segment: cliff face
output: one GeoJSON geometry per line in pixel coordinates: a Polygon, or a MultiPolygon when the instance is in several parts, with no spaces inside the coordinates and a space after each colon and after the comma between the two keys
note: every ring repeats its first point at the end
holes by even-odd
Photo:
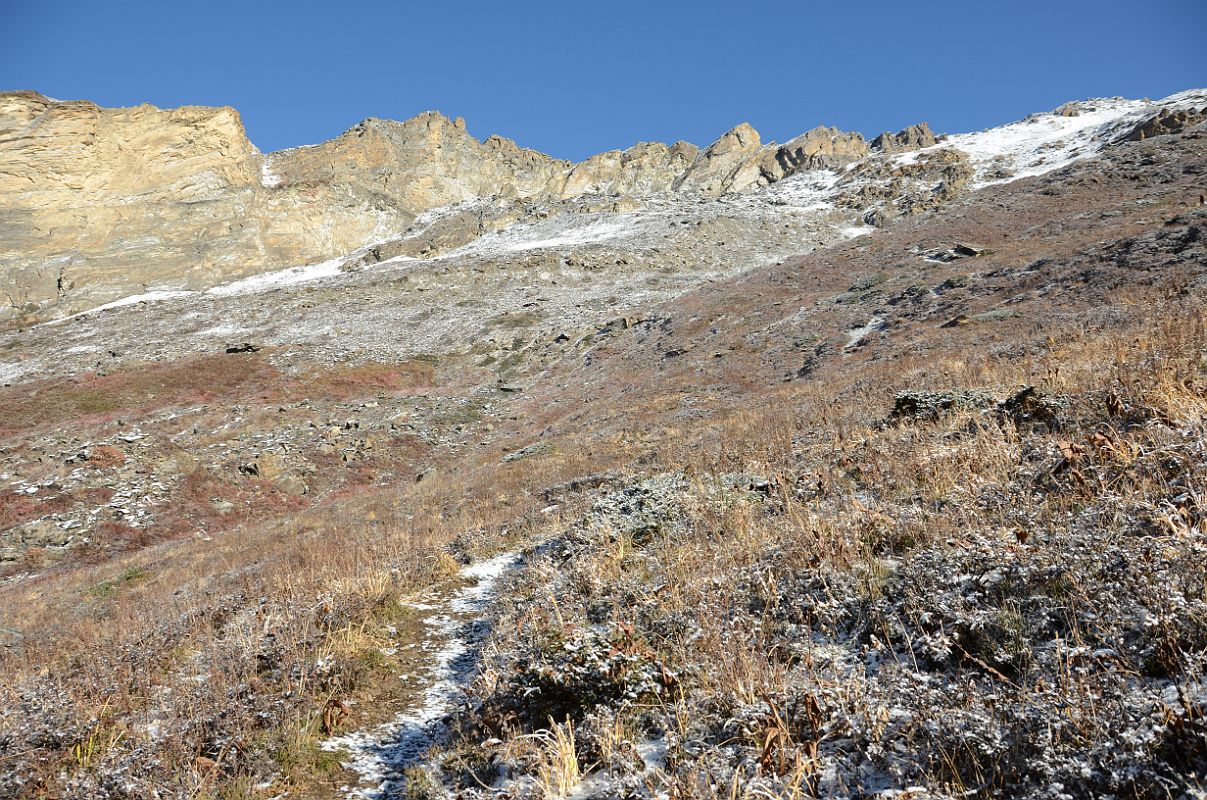
{"type": "Polygon", "coordinates": [[[467,133],[463,120],[452,121],[437,112],[427,112],[404,122],[369,118],[337,138],[321,144],[287,150],[265,157],[265,184],[281,187],[334,184],[389,205],[416,213],[434,207],[492,194],[527,196],[548,194],[572,165],[531,150],[520,148],[512,141],[494,135],[482,143],[467,133]]]}
{"type": "Polygon", "coordinates": [[[239,114],[231,108],[186,107],[164,110],[148,105],[110,110],[85,101],[60,102],[30,91],[0,94],[0,322],[22,324],[79,311],[143,291],[198,289],[265,270],[326,260],[404,232],[418,213],[437,207],[487,196],[555,201],[595,194],[644,197],[675,192],[712,197],[760,188],[800,170],[838,166],[867,155],[868,147],[860,135],[820,127],[784,145],[764,144],[751,125],[739,125],[703,151],[690,143],[643,143],[623,151],[608,151],[576,165],[523,147],[496,135],[480,141],[469,134],[464,123],[431,111],[403,122],[368,119],[329,142],[262,155],[247,138],[239,114]]]}
{"type": "Polygon", "coordinates": [[[271,190],[261,185],[262,156],[249,141],[234,109],[189,107],[164,111],[147,105],[125,109],[105,109],[86,102],[58,102],[33,93],[0,94],[0,290],[8,316],[20,318],[57,306],[59,311],[79,310],[148,288],[197,288],[272,267],[328,257],[404,226],[410,217],[338,185],[310,185],[291,190],[271,190]]]}

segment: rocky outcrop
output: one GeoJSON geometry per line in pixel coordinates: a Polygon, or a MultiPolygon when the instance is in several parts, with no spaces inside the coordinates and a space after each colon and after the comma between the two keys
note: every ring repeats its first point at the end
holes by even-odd
{"type": "Polygon", "coordinates": [[[262,156],[248,140],[238,113],[229,108],[184,107],[165,111],[148,105],[109,110],[87,102],[59,102],[30,91],[0,95],[0,302],[0,320],[45,315],[52,304],[58,314],[81,309],[148,289],[201,288],[223,280],[272,268],[328,258],[405,227],[411,217],[369,195],[329,183],[282,190],[265,188],[261,181],[262,156]]]}
{"type": "MultiPolygon", "coordinates": [[[[0,94],[0,322],[28,323],[81,310],[144,291],[200,289],[257,272],[330,259],[382,241],[404,254],[444,252],[527,212],[523,207],[468,211],[442,232],[430,231],[423,242],[406,237],[408,226],[422,211],[478,198],[554,203],[596,194],[630,199],[678,191],[712,197],[762,187],[801,170],[835,167],[867,155],[867,145],[861,136],[821,126],[783,145],[764,144],[750,124],[739,125],[702,151],[690,143],[642,143],[623,151],[608,151],[575,165],[523,147],[498,135],[478,141],[462,121],[431,111],[402,122],[369,118],[329,142],[262,155],[247,138],[239,114],[231,108],[103,108],[89,102],[59,102],[31,91],[0,94]]],[[[387,255],[368,249],[357,264],[387,255]]]]}
{"type": "MultiPolygon", "coordinates": [[[[405,236],[409,225],[423,211],[476,198],[557,202],[592,195],[632,198],[679,192],[715,197],[765,186],[802,170],[838,167],[865,156],[869,148],[861,135],[821,126],[783,145],[764,144],[749,123],[736,126],[703,151],[690,143],[642,143],[623,151],[608,151],[575,165],[520,146],[498,135],[479,141],[468,132],[464,121],[430,111],[403,122],[369,118],[329,142],[262,155],[247,138],[239,114],[231,108],[102,108],[90,102],[59,102],[30,91],[0,95],[0,321],[30,323],[146,291],[199,289],[266,270],[326,260],[381,241],[405,255],[444,252],[527,212],[522,209],[469,210],[421,241],[405,236]]],[[[369,249],[357,264],[388,255],[369,249]]]]}
{"type": "Polygon", "coordinates": [[[968,185],[975,173],[966,153],[952,148],[940,148],[919,155],[916,160],[903,164],[884,157],[867,159],[842,175],[837,185],[841,189],[836,204],[855,210],[862,210],[864,221],[877,227],[883,227],[899,216],[909,216],[933,209],[957,197],[968,185]]]}
{"type": "Polygon", "coordinates": [[[673,145],[658,143],[641,143],[624,151],[614,150],[593,156],[574,166],[566,177],[559,193],[562,197],[574,197],[594,193],[616,194],[638,196],[665,193],[672,190],[677,180],[693,165],[700,154],[699,147],[681,140],[673,145]]]}
{"type": "Polygon", "coordinates": [[[698,155],[695,160],[673,184],[675,190],[713,196],[747,191],[773,183],[804,170],[831,169],[851,163],[867,156],[869,147],[861,134],[840,131],[836,128],[820,126],[781,145],[773,143],[763,144],[757,131],[746,122],[728,132],[698,155]]]}
{"type": "Polygon", "coordinates": [[[872,142],[872,148],[881,152],[889,154],[918,150],[937,144],[937,138],[925,121],[903,129],[895,134],[885,132],[876,137],[872,142]]]}
{"type": "Polygon", "coordinates": [[[742,123],[729,131],[698,155],[690,167],[675,181],[673,188],[678,191],[696,193],[713,197],[732,192],[738,192],[757,186],[760,180],[760,158],[764,149],[758,132],[748,123],[742,123]]]}
{"type": "Polygon", "coordinates": [[[832,127],[819,126],[774,149],[762,162],[761,171],[767,182],[775,182],[801,170],[820,169],[831,169],[851,163],[867,156],[869,151],[868,145],[861,134],[844,132],[832,127]]]}
{"type": "Polygon", "coordinates": [[[413,213],[482,196],[496,195],[526,197],[551,193],[572,164],[517,145],[514,141],[494,135],[481,142],[468,133],[463,120],[452,120],[437,112],[426,112],[403,122],[369,118],[335,139],[317,145],[282,151],[265,157],[265,182],[276,188],[321,185],[340,185],[361,196],[376,198],[381,204],[413,213]]]}
{"type": "Polygon", "coordinates": [[[1163,108],[1154,115],[1142,122],[1117,141],[1142,141],[1149,137],[1180,133],[1207,120],[1207,107],[1202,108],[1168,109],[1163,108]]]}

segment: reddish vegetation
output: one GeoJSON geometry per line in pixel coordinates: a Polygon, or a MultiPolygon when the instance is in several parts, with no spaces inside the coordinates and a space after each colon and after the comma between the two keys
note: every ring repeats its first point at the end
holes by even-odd
{"type": "Polygon", "coordinates": [[[394,365],[373,363],[345,368],[336,368],[314,373],[301,379],[291,392],[294,397],[301,395],[342,399],[385,391],[394,392],[432,387],[436,383],[435,367],[420,361],[394,365]]]}
{"type": "Polygon", "coordinates": [[[6,528],[37,517],[42,513],[40,501],[26,494],[9,491],[0,493],[0,528],[6,528]]]}
{"type": "Polygon", "coordinates": [[[240,525],[282,514],[296,512],[308,504],[304,498],[291,496],[274,487],[270,482],[254,479],[233,483],[202,470],[196,470],[185,478],[177,490],[165,505],[164,510],[154,529],[161,531],[163,536],[190,535],[197,532],[212,533],[233,529],[240,525]],[[230,503],[229,509],[225,513],[218,507],[224,503],[230,503]]]}
{"type": "Polygon", "coordinates": [[[153,532],[145,528],[138,528],[113,521],[103,521],[93,528],[89,542],[78,549],[79,553],[76,557],[82,563],[97,564],[102,563],[119,554],[138,551],[157,542],[160,538],[153,532]]]}
{"type": "Polygon", "coordinates": [[[126,457],[124,453],[115,447],[108,445],[98,445],[90,450],[88,460],[91,465],[100,468],[114,467],[123,465],[126,461],[126,457]]]}
{"type": "MultiPolygon", "coordinates": [[[[1022,696],[1024,709],[1055,710],[1080,732],[1063,746],[1113,742],[1111,692],[1144,675],[1202,674],[1207,624],[1168,601],[1203,598],[1203,421],[1206,416],[1203,212],[1185,210],[1202,156],[1159,141],[1114,156],[1119,173],[1057,175],[985,191],[948,209],[800,259],[709,285],[651,311],[650,318],[549,366],[520,393],[443,428],[417,413],[413,435],[344,427],[321,414],[267,406],[291,398],[366,398],[427,388],[437,377],[428,364],[325,367],[287,376],[259,354],[223,355],[2,390],[10,430],[69,423],[86,433],[96,421],[187,403],[214,403],[186,423],[265,448],[277,431],[314,470],[303,498],[241,473],[233,459],[187,470],[142,530],[114,521],[94,527],[85,563],[2,587],[0,603],[14,645],[0,649],[0,721],[20,733],[0,738],[0,763],[21,779],[20,797],[71,796],[75,784],[118,773],[141,793],[236,797],[263,783],[265,794],[333,798],[344,779],[315,742],[338,724],[325,709],[352,707],[350,725],[365,726],[396,709],[397,675],[414,670],[386,652],[399,640],[399,598],[431,590],[455,557],[545,540],[539,551],[570,556],[526,573],[506,636],[528,649],[532,665],[565,663],[567,635],[610,627],[619,653],[669,666],[680,676],[674,697],[616,712],[606,729],[646,735],[644,719],[673,712],[656,727],[702,749],[673,753],[668,796],[805,796],[821,750],[854,733],[852,754],[908,752],[932,759],[918,780],[959,796],[1002,796],[1001,787],[1028,777],[1035,727],[1007,718],[976,731],[1022,696]],[[617,495],[657,472],[683,476],[684,526],[601,527],[593,540],[574,527],[599,491],[617,495]],[[1001,400],[1027,382],[1061,408],[1057,427],[993,408],[886,424],[895,391],[985,389],[1001,400]],[[711,507],[698,487],[722,474],[767,478],[759,496],[711,507]],[[968,623],[967,609],[983,614],[958,647],[897,659],[893,636],[909,643],[968,623]],[[798,773],[788,791],[741,793],[741,772],[720,773],[734,752],[763,778],[798,773]],[[917,250],[967,238],[996,252],[947,264],[926,262],[917,250]],[[877,715],[900,701],[920,704],[907,741],[877,715]],[[937,699],[906,684],[920,670],[953,678],[951,696],[937,699]],[[850,647],[851,662],[814,660],[813,633],[850,647]],[[866,670],[871,652],[902,675],[901,692],[866,670]],[[1084,647],[1075,665],[1066,644],[1085,636],[1120,642],[1109,650],[1084,647]],[[968,762],[969,741],[993,743],[992,758],[968,762]],[[163,717],[170,734],[145,736],[145,720],[163,717]],[[1021,578],[982,584],[1003,563],[1021,578]],[[884,327],[852,343],[874,315],[884,327]],[[1144,617],[1126,605],[1146,592],[1144,617]],[[417,483],[416,464],[437,470],[417,483]],[[1151,616],[1162,624],[1122,628],[1151,616]],[[1137,162],[1156,153],[1169,164],[1137,162]]],[[[502,661],[486,674],[535,724],[577,724],[587,742],[585,690],[537,715],[540,673],[502,661]]],[[[1203,763],[1203,704],[1184,694],[1163,709],[1164,762],[1203,763]]],[[[537,731],[466,729],[464,766],[541,742],[537,731]],[[480,742],[515,736],[508,745],[482,756],[480,742]]],[[[32,519],[59,500],[0,495],[0,520],[32,519]]],[[[39,569],[52,556],[30,548],[26,568],[39,569]]],[[[1145,780],[1153,770],[1128,764],[1115,772],[1145,780]]],[[[1098,784],[1117,796],[1166,797],[1149,794],[1098,784]]],[[[66,468],[30,458],[30,472],[66,468]]]]}
{"type": "Polygon", "coordinates": [[[167,364],[147,363],[138,368],[107,374],[86,373],[75,378],[33,382],[0,390],[0,406],[9,410],[0,426],[0,435],[51,424],[83,425],[189,403],[205,403],[232,396],[264,391],[280,378],[278,372],[262,359],[254,356],[220,354],[200,356],[167,364]]]}
{"type": "Polygon", "coordinates": [[[75,499],[79,502],[91,505],[101,505],[110,501],[113,496],[113,490],[107,487],[91,487],[77,492],[75,499]]]}
{"type": "Polygon", "coordinates": [[[0,425],[0,436],[53,424],[91,425],[120,417],[136,417],[161,409],[197,404],[255,399],[263,403],[287,402],[313,398],[338,399],[431,387],[436,379],[434,366],[420,362],[388,365],[375,363],[318,370],[298,376],[286,375],[269,363],[263,354],[223,354],[197,356],[166,364],[152,362],[108,374],[87,373],[74,378],[32,382],[0,389],[0,406],[8,410],[0,425]]]}

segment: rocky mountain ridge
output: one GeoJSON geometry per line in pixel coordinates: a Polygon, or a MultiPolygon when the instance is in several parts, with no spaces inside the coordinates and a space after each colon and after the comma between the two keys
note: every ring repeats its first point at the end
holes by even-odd
{"type": "Polygon", "coordinates": [[[641,143],[623,151],[608,151],[575,165],[522,147],[495,134],[480,142],[468,133],[464,123],[430,111],[403,122],[369,118],[332,141],[263,155],[250,143],[235,109],[190,106],[165,110],[148,105],[110,110],[85,101],[62,102],[25,90],[0,94],[0,252],[6,268],[0,276],[5,302],[0,318],[25,324],[92,307],[148,288],[197,290],[266,270],[325,260],[404,232],[418,214],[433,208],[491,196],[557,201],[591,195],[651,196],[673,192],[715,197],[767,185],[802,169],[839,166],[869,153],[862,136],[819,127],[784,145],[764,144],[750,125],[740,125],[703,151],[688,143],[641,143]]]}
{"type": "MultiPolygon", "coordinates": [[[[1120,140],[1193,126],[1207,106],[1203,93],[1190,91],[1159,101],[1096,100],[1076,103],[989,131],[938,137],[924,123],[866,142],[861,134],[819,126],[783,144],[767,143],[745,122],[702,150],[691,143],[642,143],[571,164],[493,135],[479,142],[462,121],[429,111],[402,122],[369,118],[329,142],[264,154],[251,145],[235,109],[202,107],[106,109],[85,101],[61,102],[33,92],[0,93],[0,324],[22,327],[132,298],[194,292],[295,265],[338,263],[345,270],[400,258],[432,258],[501,246],[507,264],[520,252],[543,251],[548,266],[573,267],[578,246],[617,236],[644,240],[642,269],[694,268],[727,261],[692,237],[678,235],[677,225],[727,219],[736,206],[759,220],[717,239],[714,245],[773,259],[799,250],[820,230],[815,246],[872,226],[933,209],[979,186],[1048,171],[1120,140]]],[[[611,254],[603,262],[582,262],[596,273],[619,265],[611,254]]]]}

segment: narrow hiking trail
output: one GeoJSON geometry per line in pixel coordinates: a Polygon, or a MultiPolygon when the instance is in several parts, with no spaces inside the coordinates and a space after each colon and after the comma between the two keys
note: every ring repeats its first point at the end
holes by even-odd
{"type": "Polygon", "coordinates": [[[445,735],[447,720],[476,671],[480,645],[490,629],[487,611],[495,600],[498,581],[518,566],[522,554],[512,551],[463,567],[456,576],[467,583],[459,589],[434,591],[402,604],[422,614],[423,639],[414,644],[421,649],[419,672],[414,676],[421,681],[406,709],[384,724],[330,738],[322,746],[331,751],[343,750],[351,755],[342,764],[359,776],[359,784],[340,787],[346,797],[361,800],[384,800],[401,795],[406,785],[405,770],[420,763],[427,749],[445,735]]]}

